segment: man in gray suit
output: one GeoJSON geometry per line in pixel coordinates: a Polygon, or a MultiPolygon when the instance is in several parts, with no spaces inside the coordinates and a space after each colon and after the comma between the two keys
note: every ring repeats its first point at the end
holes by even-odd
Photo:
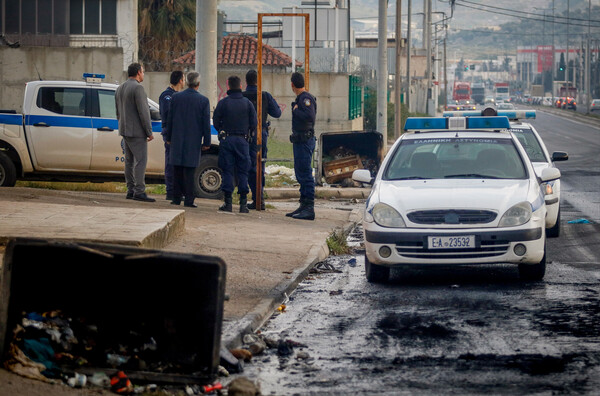
{"type": "Polygon", "coordinates": [[[147,202],[154,202],[155,199],[148,197],[145,191],[145,174],[147,162],[147,146],[149,141],[153,140],[151,120],[147,96],[141,83],[144,78],[144,68],[138,63],[132,63],[128,68],[128,80],[117,88],[115,95],[116,109],[119,129],[119,133],[123,138],[123,146],[125,154],[125,176],[127,187],[127,198],[147,202]]]}

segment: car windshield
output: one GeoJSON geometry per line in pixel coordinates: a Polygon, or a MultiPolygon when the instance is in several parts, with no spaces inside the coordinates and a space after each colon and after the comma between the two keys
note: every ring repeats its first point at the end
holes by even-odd
{"type": "Polygon", "coordinates": [[[497,138],[457,138],[447,138],[407,139],[402,141],[393,154],[383,176],[383,180],[445,179],[456,178],[524,179],[528,176],[518,151],[511,139],[497,138]]]}
{"type": "Polygon", "coordinates": [[[548,162],[540,143],[531,129],[527,128],[511,128],[510,131],[514,133],[525,150],[531,162],[548,162]]]}

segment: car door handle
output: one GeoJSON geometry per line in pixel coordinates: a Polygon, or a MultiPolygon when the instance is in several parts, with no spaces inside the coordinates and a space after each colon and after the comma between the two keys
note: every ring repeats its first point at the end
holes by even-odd
{"type": "Polygon", "coordinates": [[[105,131],[110,132],[108,131],[113,131],[115,130],[109,127],[100,127],[102,128],[97,128],[98,131],[105,131]]]}
{"type": "Polygon", "coordinates": [[[49,127],[51,126],[44,122],[39,122],[34,124],[33,125],[33,126],[38,127],[49,127]]]}

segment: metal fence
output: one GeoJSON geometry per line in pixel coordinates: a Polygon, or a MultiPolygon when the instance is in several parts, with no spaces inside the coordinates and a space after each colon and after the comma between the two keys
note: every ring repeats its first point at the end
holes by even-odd
{"type": "Polygon", "coordinates": [[[361,116],[362,116],[362,99],[363,101],[362,93],[361,80],[360,76],[355,76],[349,75],[349,105],[348,109],[349,119],[352,120],[361,116]]]}

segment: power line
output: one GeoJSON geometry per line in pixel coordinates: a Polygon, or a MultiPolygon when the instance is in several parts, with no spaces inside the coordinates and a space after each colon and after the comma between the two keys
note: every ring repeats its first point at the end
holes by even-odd
{"type": "MultiPolygon", "coordinates": [[[[516,18],[536,21],[541,22],[545,22],[545,20],[544,19],[540,19],[528,17],[520,15],[515,15],[498,11],[493,10],[489,10],[482,8],[475,7],[468,5],[460,3],[456,3],[456,5],[480,11],[508,16],[516,18]]],[[[570,23],[567,25],[575,26],[588,27],[588,24],[580,24],[570,23]]],[[[600,28],[600,26],[592,26],[590,27],[596,28],[600,28]]]]}
{"type": "Polygon", "coordinates": [[[513,12],[519,12],[519,14],[525,14],[537,16],[546,18],[551,20],[554,19],[565,19],[568,21],[573,21],[571,20],[587,22],[600,23],[600,20],[591,20],[579,18],[571,17],[553,16],[523,11],[516,11],[512,9],[504,8],[483,4],[482,4],[467,0],[459,0],[459,1],[472,4],[483,7],[491,8],[504,11],[513,12]]]}

